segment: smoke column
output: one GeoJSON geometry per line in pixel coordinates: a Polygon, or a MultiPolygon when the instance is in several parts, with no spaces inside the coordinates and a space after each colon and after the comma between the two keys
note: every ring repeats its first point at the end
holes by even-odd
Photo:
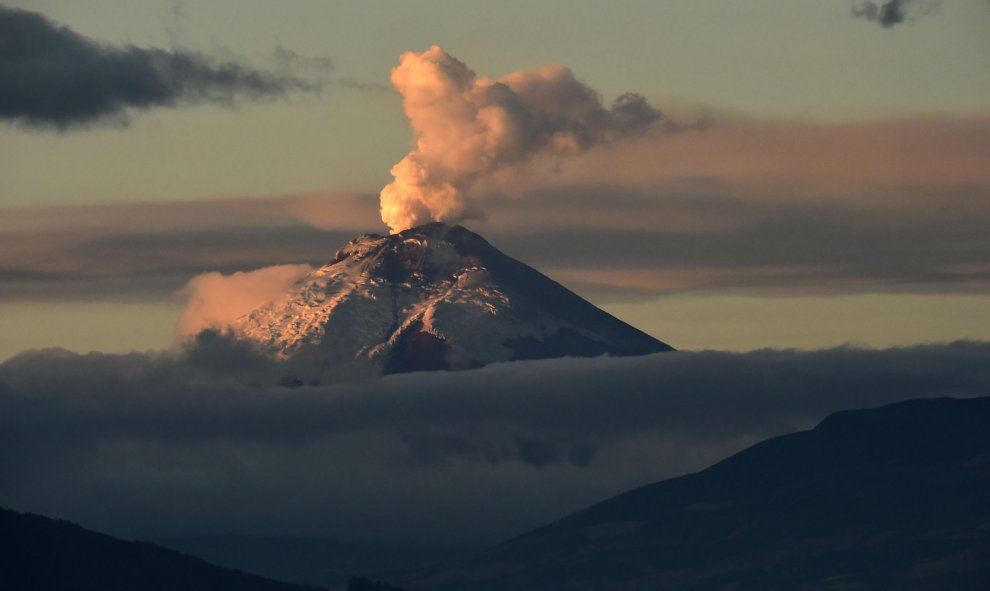
{"type": "Polygon", "coordinates": [[[618,97],[609,109],[604,108],[600,94],[576,79],[571,69],[558,65],[547,65],[532,71],[516,72],[495,80],[477,74],[437,45],[424,52],[405,52],[391,74],[391,82],[403,98],[403,106],[415,138],[415,148],[390,170],[395,179],[381,190],[381,216],[393,233],[432,221],[455,222],[480,215],[479,209],[464,195],[471,185],[505,167],[526,162],[540,154],[561,155],[574,154],[588,147],[645,130],[662,116],[641,96],[630,93],[618,97]]]}

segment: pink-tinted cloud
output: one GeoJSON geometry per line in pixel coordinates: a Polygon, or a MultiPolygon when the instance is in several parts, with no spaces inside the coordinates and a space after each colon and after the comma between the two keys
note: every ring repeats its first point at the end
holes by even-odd
{"type": "Polygon", "coordinates": [[[332,194],[312,194],[297,196],[288,200],[286,211],[296,220],[319,230],[359,231],[375,227],[374,222],[378,213],[378,201],[374,196],[367,194],[342,193],[332,194]]]}
{"type": "Polygon", "coordinates": [[[216,272],[205,273],[192,278],[180,294],[187,302],[176,326],[176,337],[181,340],[194,336],[204,329],[215,328],[222,329],[234,320],[263,304],[284,294],[292,284],[313,269],[307,265],[280,265],[246,272],[239,272],[227,275],[216,272]]]}
{"type": "Polygon", "coordinates": [[[717,115],[704,124],[678,133],[650,134],[592,150],[556,165],[554,174],[533,174],[523,182],[516,182],[526,190],[603,185],[631,188],[649,188],[658,193],[729,192],[749,199],[799,201],[842,200],[857,204],[877,190],[969,185],[984,192],[990,185],[990,117],[924,117],[839,124],[820,124],[743,119],[717,115]]]}
{"type": "Polygon", "coordinates": [[[464,193],[479,180],[540,155],[572,154],[609,139],[644,130],[661,115],[640,96],[629,94],[619,97],[610,109],[604,108],[600,95],[577,79],[568,68],[554,64],[525,72],[516,72],[495,80],[477,74],[437,45],[423,52],[405,52],[390,77],[393,85],[403,97],[403,106],[416,140],[415,148],[391,169],[395,179],[381,191],[381,216],[393,232],[436,220],[455,222],[480,216],[476,203],[464,193]]]}

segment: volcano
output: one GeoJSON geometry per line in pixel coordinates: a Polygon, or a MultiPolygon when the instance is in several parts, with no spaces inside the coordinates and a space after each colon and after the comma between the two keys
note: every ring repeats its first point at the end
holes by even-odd
{"type": "Polygon", "coordinates": [[[625,356],[670,351],[672,347],[606,313],[534,269],[500,252],[482,237],[462,227],[435,222],[390,235],[367,234],[353,239],[339,251],[331,262],[302,278],[281,296],[237,320],[232,327],[235,336],[267,354],[288,363],[302,383],[319,383],[387,374],[427,370],[455,370],[475,368],[496,362],[563,357],[625,356]]]}

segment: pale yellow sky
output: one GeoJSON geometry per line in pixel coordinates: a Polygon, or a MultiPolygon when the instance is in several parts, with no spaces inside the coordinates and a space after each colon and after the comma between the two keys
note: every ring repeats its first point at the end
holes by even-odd
{"type": "MultiPolygon", "coordinates": [[[[986,113],[990,107],[990,6],[983,0],[948,0],[937,13],[889,30],[850,17],[851,2],[752,0],[747,2],[633,1],[604,3],[591,1],[497,2],[446,0],[442,2],[214,0],[193,3],[174,0],[5,0],[5,5],[38,11],[80,33],[108,43],[181,48],[265,65],[276,47],[334,60],[336,78],[384,84],[400,53],[439,44],[482,74],[498,75],[547,63],[564,63],[609,100],[626,91],[640,92],[663,110],[701,105],[755,115],[835,121],[923,113],[963,114],[986,113]]],[[[303,95],[268,103],[243,103],[233,110],[209,106],[156,110],[136,116],[128,129],[96,128],[67,134],[41,133],[4,125],[0,138],[0,203],[74,203],[113,200],[172,200],[283,194],[330,189],[376,191],[388,180],[388,169],[407,150],[409,137],[398,98],[393,92],[361,91],[330,85],[318,96],[303,95]]]]}
{"type": "Polygon", "coordinates": [[[200,271],[325,259],[343,238],[317,230],[384,229],[378,219],[336,224],[333,209],[322,211],[320,224],[305,219],[294,235],[259,234],[261,228],[290,222],[255,217],[214,237],[209,223],[187,213],[160,224],[152,217],[130,227],[116,219],[105,228],[72,234],[72,220],[54,225],[45,209],[55,205],[189,203],[210,211],[221,199],[256,198],[271,210],[302,195],[344,193],[373,196],[392,178],[388,171],[409,149],[411,138],[398,94],[382,87],[401,53],[438,44],[481,74],[495,76],[548,63],[564,64],[608,102],[625,91],[636,91],[673,117],[710,110],[743,122],[718,159],[692,165],[709,141],[658,144],[641,152],[637,181],[619,178],[633,159],[620,150],[575,162],[600,164],[529,182],[535,193],[629,190],[599,201],[586,197],[568,219],[541,233],[537,208],[508,206],[475,227],[482,231],[505,219],[532,234],[505,245],[537,260],[524,260],[542,269],[591,267],[553,260],[551,234],[598,226],[603,243],[627,229],[644,235],[631,242],[642,265],[667,264],[641,281],[667,285],[677,261],[731,275],[733,265],[760,267],[766,260],[750,261],[741,228],[751,230],[761,256],[781,259],[771,264],[801,274],[806,264],[833,264],[840,274],[855,266],[855,248],[879,245],[832,296],[791,296],[785,281],[749,286],[747,295],[690,284],[683,293],[630,293],[631,302],[596,301],[618,316],[681,349],[835,346],[848,342],[877,346],[969,338],[990,339],[990,299],[977,284],[988,273],[978,229],[990,226],[990,196],[984,176],[970,174],[985,145],[990,104],[990,5],[984,0],[945,0],[939,10],[889,29],[851,17],[852,0],[664,1],[430,2],[275,0],[1,0],[3,5],[37,12],[101,43],[180,49],[269,69],[275,48],[333,60],[332,80],[320,92],[222,107],[201,105],[133,112],[129,127],[94,125],[61,133],[0,122],[0,209],[20,207],[19,219],[48,220],[23,228],[0,226],[0,360],[24,348],[51,345],[112,351],[167,347],[181,306],[167,293],[75,295],[59,283],[40,302],[17,290],[30,272],[77,274],[88,264],[120,285],[139,280],[143,260],[154,261],[173,289],[200,271]],[[843,150],[844,123],[887,120],[878,146],[843,150]],[[925,143],[916,125],[910,152],[899,152],[899,126],[923,113],[936,141],[925,143]],[[722,215],[723,233],[691,241],[674,212],[708,223],[722,215]],[[828,140],[828,149],[798,149],[801,168],[787,179],[788,142],[828,140]],[[773,170],[772,198],[758,193],[769,185],[739,161],[773,170]],[[908,170],[902,187],[887,173],[880,190],[869,175],[875,170],[908,170]],[[639,203],[661,194],[665,201],[636,219],[639,203]],[[652,251],[677,247],[688,251],[650,258],[652,251]],[[694,260],[717,255],[722,239],[730,250],[719,260],[694,260]],[[924,286],[915,293],[897,286],[909,280],[924,286]],[[794,124],[746,126],[749,119],[794,124]],[[177,267],[162,270],[174,247],[177,267]],[[842,176],[840,190],[821,179],[842,176]],[[305,244],[320,239],[318,257],[305,244]],[[810,263],[798,256],[817,247],[810,263]],[[665,165],[647,166],[655,153],[665,165]],[[818,241],[805,249],[802,236],[818,241]],[[664,239],[648,242],[650,231],[664,239]]]}
{"type": "MultiPolygon", "coordinates": [[[[990,297],[975,295],[872,294],[823,297],[805,296],[764,296],[693,293],[630,303],[610,303],[603,306],[606,311],[679,349],[745,351],[766,348],[811,350],[846,345],[876,348],[969,340],[990,340],[990,297]]],[[[159,350],[172,345],[175,323],[183,306],[177,301],[150,303],[62,303],[45,305],[0,303],[0,362],[28,348],[62,347],[81,353],[93,351],[116,352],[159,350]]]]}
{"type": "Polygon", "coordinates": [[[714,349],[744,351],[765,348],[791,348],[807,350],[846,345],[877,348],[925,343],[951,342],[957,340],[990,340],[990,298],[980,295],[868,294],[823,297],[805,296],[759,296],[708,294],[685,294],[642,302],[605,305],[607,311],[678,348],[690,350],[714,349]]]}

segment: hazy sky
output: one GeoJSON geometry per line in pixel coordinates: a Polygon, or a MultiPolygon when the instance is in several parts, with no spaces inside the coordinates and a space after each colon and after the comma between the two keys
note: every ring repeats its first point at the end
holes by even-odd
{"type": "Polygon", "coordinates": [[[121,350],[168,346],[183,300],[176,292],[198,273],[325,261],[355,233],[388,231],[377,215],[377,196],[412,140],[401,97],[388,82],[401,53],[438,45],[480,75],[496,78],[548,64],[565,65],[608,106],[624,92],[636,92],[665,116],[643,134],[588,148],[573,156],[533,157],[469,188],[488,217],[464,222],[500,247],[665,341],[682,348],[815,347],[849,341],[877,346],[967,337],[990,339],[990,67],[990,4],[984,0],[911,1],[902,23],[881,23],[852,15],[857,2],[838,0],[719,2],[416,2],[48,0],[1,1],[3,24],[20,8],[71,29],[46,36],[0,26],[0,359],[28,347],[59,345],[79,349],[121,350]],[[46,60],[25,65],[24,55],[40,47],[53,51],[46,60]],[[33,40],[18,49],[2,37],[33,40]],[[85,40],[85,62],[73,40],[85,40]]]}

